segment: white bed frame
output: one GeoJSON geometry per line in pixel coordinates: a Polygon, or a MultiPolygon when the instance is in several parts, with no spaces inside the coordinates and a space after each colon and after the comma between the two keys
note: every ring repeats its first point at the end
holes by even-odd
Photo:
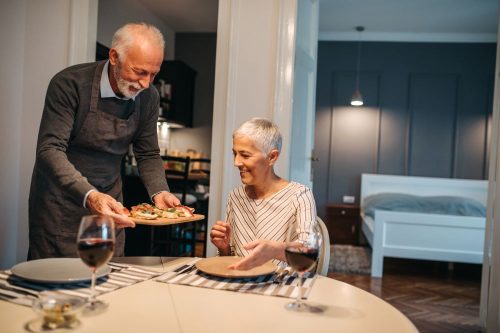
{"type": "MultiPolygon", "coordinates": [[[[469,263],[482,263],[483,257],[485,217],[474,217],[436,214],[416,213],[376,210],[374,219],[367,216],[361,210],[362,222],[362,230],[372,248],[372,258],[371,277],[382,277],[384,257],[391,257],[430,260],[469,263]]],[[[402,176],[379,175],[373,174],[362,174],[361,195],[361,208],[367,196],[379,193],[402,193],[423,196],[438,196],[442,195],[457,196],[474,199],[486,205],[488,181],[402,176]]]]}

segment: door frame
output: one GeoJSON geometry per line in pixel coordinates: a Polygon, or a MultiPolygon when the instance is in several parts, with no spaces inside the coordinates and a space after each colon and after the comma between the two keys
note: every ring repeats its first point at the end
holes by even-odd
{"type": "MultiPolygon", "coordinates": [[[[275,168],[277,174],[288,179],[290,172],[290,147],[292,139],[293,97],[293,80],[297,16],[298,0],[255,0],[251,2],[244,0],[219,0],[215,80],[212,137],[209,214],[208,221],[208,231],[216,221],[224,218],[227,199],[231,190],[242,183],[234,167],[231,154],[232,140],[232,132],[242,121],[254,117],[265,117],[274,121],[280,126],[284,142],[280,158],[275,168]],[[240,66],[249,62],[247,58],[252,54],[270,64],[275,71],[268,71],[263,75],[258,68],[247,68],[240,66]],[[246,95],[242,90],[242,81],[247,86],[263,85],[269,87],[268,91],[264,91],[259,87],[255,87],[262,96],[262,101],[250,101],[247,97],[255,95],[253,91],[246,95]],[[268,37],[265,41],[273,40],[275,44],[267,44],[256,50],[246,48],[246,44],[253,45],[255,37],[262,33],[268,37]],[[262,13],[266,14],[263,24],[255,25],[256,21],[262,20],[262,13]],[[253,71],[257,71],[258,78],[255,79],[253,71]],[[251,105],[256,109],[249,109],[247,105],[251,105]],[[263,26],[272,29],[264,31],[263,26]],[[250,23],[248,18],[254,18],[250,23]],[[252,31],[251,37],[247,32],[252,31]],[[245,99],[248,104],[244,104],[245,99]]],[[[217,249],[207,241],[207,256],[215,255],[217,249]]]]}
{"type": "Polygon", "coordinates": [[[488,179],[489,183],[488,192],[487,212],[485,234],[480,303],[480,326],[486,329],[486,332],[497,332],[500,328],[500,210],[500,185],[496,183],[500,178],[500,146],[498,142],[500,135],[500,23],[497,29],[497,39],[496,58],[492,121],[491,128],[489,172],[488,179]]]}

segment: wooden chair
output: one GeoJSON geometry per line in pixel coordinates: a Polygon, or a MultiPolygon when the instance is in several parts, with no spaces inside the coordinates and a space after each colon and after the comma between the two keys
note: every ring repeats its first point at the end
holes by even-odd
{"type": "MultiPolygon", "coordinates": [[[[205,215],[205,219],[201,223],[196,224],[195,228],[195,243],[203,245],[203,257],[207,256],[206,255],[207,242],[208,226],[208,204],[209,200],[208,193],[207,191],[204,196],[199,196],[197,201],[196,210],[199,214],[205,215]]],[[[203,180],[199,180],[197,184],[206,186],[207,187],[209,186],[210,166],[211,160],[206,158],[193,158],[191,160],[192,166],[190,172],[193,175],[197,174],[206,176],[203,180]]]]}
{"type": "Polygon", "coordinates": [[[167,179],[171,179],[173,184],[171,190],[173,194],[179,197],[179,199],[183,205],[188,205],[187,200],[187,196],[190,184],[189,180],[189,176],[191,160],[190,157],[164,156],[162,159],[166,165],[165,172],[167,179]]]}
{"type": "Polygon", "coordinates": [[[317,221],[322,237],[322,242],[318,258],[318,261],[316,269],[316,273],[323,276],[327,276],[329,267],[330,257],[330,243],[328,230],[325,223],[323,222],[321,218],[317,217],[317,221]]]}
{"type": "Polygon", "coordinates": [[[164,156],[163,160],[167,167],[165,173],[168,181],[170,178],[171,192],[177,196],[183,205],[195,207],[198,199],[195,193],[195,185],[197,184],[208,185],[210,172],[210,159],[202,158],[179,157],[169,156],[164,156]]]}
{"type": "Polygon", "coordinates": [[[210,159],[200,158],[193,159],[189,157],[165,156],[162,159],[166,165],[165,174],[172,193],[177,196],[183,205],[194,207],[197,213],[207,216],[203,221],[194,222],[180,225],[175,225],[169,228],[169,233],[161,240],[153,242],[152,247],[161,244],[169,245],[169,252],[174,255],[195,255],[196,244],[203,243],[203,256],[206,256],[206,244],[208,205],[208,197],[198,196],[195,192],[195,184],[202,183],[207,186],[210,172],[210,159]],[[197,177],[191,180],[190,176],[201,174],[208,176],[206,177],[200,177],[203,181],[198,180],[197,177]],[[185,251],[176,251],[182,247],[185,251]]]}

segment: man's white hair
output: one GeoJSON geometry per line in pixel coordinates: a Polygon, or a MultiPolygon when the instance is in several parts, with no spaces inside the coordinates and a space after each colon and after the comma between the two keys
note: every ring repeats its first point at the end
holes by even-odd
{"type": "Polygon", "coordinates": [[[113,36],[112,41],[111,48],[116,49],[120,60],[123,58],[133,44],[135,40],[138,36],[146,36],[146,38],[149,38],[152,43],[158,45],[162,49],[164,49],[165,42],[162,34],[159,29],[152,25],[142,22],[138,23],[130,23],[126,24],[117,30],[113,36]]]}
{"type": "Polygon", "coordinates": [[[264,118],[253,118],[243,123],[238,129],[233,132],[233,138],[238,137],[246,137],[250,138],[263,153],[267,155],[274,149],[281,151],[282,143],[282,138],[278,126],[272,122],[264,118]]]}

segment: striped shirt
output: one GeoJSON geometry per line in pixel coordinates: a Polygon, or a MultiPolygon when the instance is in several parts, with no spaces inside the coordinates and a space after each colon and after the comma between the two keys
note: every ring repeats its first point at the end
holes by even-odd
{"type": "Polygon", "coordinates": [[[244,245],[255,240],[259,239],[285,242],[289,226],[296,224],[298,229],[305,229],[307,225],[316,220],[316,208],[314,198],[311,190],[303,185],[295,182],[290,182],[287,186],[282,189],[271,196],[263,199],[252,199],[247,195],[244,185],[237,188],[232,191],[229,197],[226,213],[226,222],[231,224],[231,249],[235,256],[247,256],[250,252],[242,247],[244,245]]]}

